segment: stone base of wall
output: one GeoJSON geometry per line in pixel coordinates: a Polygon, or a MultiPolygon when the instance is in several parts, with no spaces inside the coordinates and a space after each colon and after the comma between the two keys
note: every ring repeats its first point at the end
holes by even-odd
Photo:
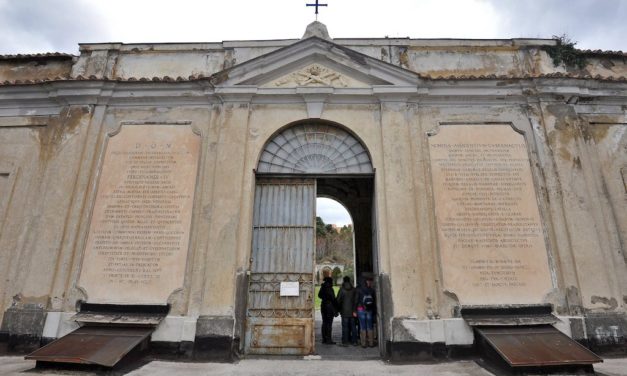
{"type": "MultiPolygon", "coordinates": [[[[240,355],[240,338],[233,335],[235,322],[234,318],[229,316],[202,316],[197,318],[186,316],[167,316],[152,335],[148,352],[158,358],[186,361],[235,361],[240,355]]],[[[391,339],[385,339],[382,357],[393,362],[415,362],[462,358],[476,355],[474,332],[462,318],[431,320],[419,320],[407,318],[395,318],[390,321],[391,339]]],[[[36,307],[12,307],[5,312],[0,332],[0,351],[16,353],[28,353],[78,328],[78,324],[71,320],[75,312],[48,312],[36,307]]],[[[596,352],[627,354],[627,315],[619,313],[588,313],[584,317],[576,316],[560,316],[560,321],[554,326],[560,331],[596,352]]]]}
{"type": "MultiPolygon", "coordinates": [[[[429,320],[419,320],[407,318],[393,318],[391,322],[391,340],[386,341],[383,357],[393,362],[415,362],[462,358],[477,354],[473,329],[461,318],[429,320]]],[[[627,318],[625,314],[602,313],[596,313],[583,316],[557,316],[561,320],[553,326],[558,330],[595,352],[606,354],[627,354],[627,318]]]]}
{"type": "Polygon", "coordinates": [[[459,318],[428,320],[419,320],[407,318],[394,318],[391,322],[391,337],[390,342],[399,343],[422,343],[435,344],[440,343],[449,346],[453,346],[457,345],[466,346],[472,345],[474,340],[473,330],[463,319],[459,318]]]}
{"type": "Polygon", "coordinates": [[[599,312],[601,313],[589,313],[585,314],[585,327],[587,334],[584,343],[595,352],[607,354],[627,354],[627,314],[619,313],[599,312]]]}
{"type": "Polygon", "coordinates": [[[41,336],[46,318],[46,313],[44,309],[39,307],[12,307],[6,310],[4,314],[2,323],[0,326],[0,341],[4,342],[6,351],[10,352],[25,353],[31,352],[40,347],[41,336]]]}
{"type": "Polygon", "coordinates": [[[407,318],[393,318],[391,322],[391,339],[386,341],[383,357],[393,363],[410,363],[469,357],[474,355],[473,343],[474,339],[472,328],[468,326],[464,320],[460,318],[431,320],[419,320],[407,318]]]}
{"type": "MultiPolygon", "coordinates": [[[[158,358],[185,361],[219,361],[230,362],[237,359],[237,350],[239,346],[239,339],[233,336],[234,319],[230,317],[218,316],[202,316],[197,318],[186,316],[167,316],[161,323],[152,335],[148,350],[143,352],[158,358]]],[[[46,312],[42,309],[27,308],[11,308],[5,312],[0,332],[0,351],[5,352],[27,354],[51,342],[68,334],[80,326],[71,319],[76,312],[46,312]]]]}
{"type": "Polygon", "coordinates": [[[440,360],[459,359],[471,358],[477,355],[476,349],[471,345],[447,345],[443,343],[405,342],[398,342],[386,341],[383,358],[392,363],[410,363],[431,362],[440,360]]]}
{"type": "Polygon", "coordinates": [[[194,342],[194,347],[193,356],[195,360],[206,361],[233,361],[237,359],[239,344],[239,339],[233,337],[234,329],[234,321],[233,317],[200,316],[197,321],[194,342]]]}

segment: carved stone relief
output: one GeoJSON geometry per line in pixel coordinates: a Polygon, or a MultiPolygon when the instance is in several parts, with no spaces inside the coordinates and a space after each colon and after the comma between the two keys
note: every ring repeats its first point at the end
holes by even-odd
{"type": "Polygon", "coordinates": [[[364,87],[368,85],[319,64],[312,64],[299,70],[279,78],[263,86],[276,87],[318,86],[323,87],[364,87]]]}

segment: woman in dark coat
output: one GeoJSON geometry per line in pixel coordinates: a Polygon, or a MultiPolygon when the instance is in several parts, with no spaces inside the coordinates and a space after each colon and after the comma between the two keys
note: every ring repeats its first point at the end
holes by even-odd
{"type": "Polygon", "coordinates": [[[318,296],[321,300],[322,329],[322,344],[335,344],[332,339],[332,325],[333,319],[337,314],[337,303],[333,287],[333,282],[331,277],[325,277],[318,294],[318,296]]]}

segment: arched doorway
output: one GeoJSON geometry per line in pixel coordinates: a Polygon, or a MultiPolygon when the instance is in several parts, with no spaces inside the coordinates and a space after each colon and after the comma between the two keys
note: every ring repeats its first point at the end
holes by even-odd
{"type": "Polygon", "coordinates": [[[374,171],[369,153],[361,141],[340,125],[319,121],[308,121],[294,124],[279,131],[267,142],[261,154],[256,171],[256,180],[251,258],[246,318],[245,352],[251,354],[311,354],[314,350],[314,306],[315,198],[320,195],[337,198],[352,212],[360,214],[359,234],[355,220],[356,269],[358,274],[374,273],[373,240],[373,184],[374,171]]]}

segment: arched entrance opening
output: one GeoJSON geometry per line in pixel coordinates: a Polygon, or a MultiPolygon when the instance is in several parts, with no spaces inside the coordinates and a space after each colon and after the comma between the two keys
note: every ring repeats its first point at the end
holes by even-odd
{"type": "Polygon", "coordinates": [[[316,277],[315,284],[318,286],[322,284],[324,277],[332,277],[336,286],[341,285],[343,277],[348,276],[354,284],[355,279],[354,230],[353,220],[345,206],[338,201],[328,197],[321,197],[318,195],[316,202],[316,240],[315,263],[316,277]]]}
{"type": "Polygon", "coordinates": [[[357,276],[376,276],[376,250],[374,204],[374,171],[369,153],[361,141],[341,125],[318,120],[295,123],[280,130],[266,143],[260,157],[256,171],[256,182],[253,217],[253,229],[250,272],[248,287],[244,349],[247,354],[310,354],[315,352],[314,309],[314,283],[316,278],[315,263],[316,197],[330,197],[342,203],[352,215],[355,232],[355,271],[357,276]]]}

